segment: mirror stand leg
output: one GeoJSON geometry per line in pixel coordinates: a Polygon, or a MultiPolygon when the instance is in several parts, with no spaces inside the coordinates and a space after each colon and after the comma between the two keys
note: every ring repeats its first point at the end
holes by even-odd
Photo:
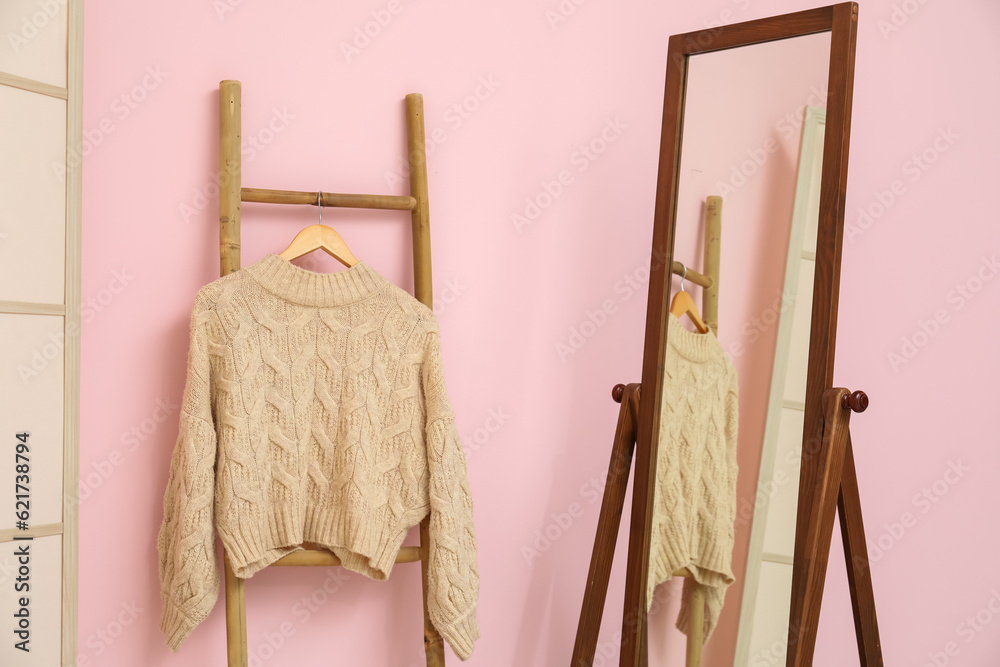
{"type": "Polygon", "coordinates": [[[639,384],[617,385],[613,391],[613,396],[621,405],[598,523],[592,556],[571,663],[572,667],[591,667],[594,660],[603,612],[606,599],[611,567],[618,535],[635,444],[638,409],[639,384]]]}
{"type": "Polygon", "coordinates": [[[883,662],[876,613],[870,566],[868,559],[855,464],[850,436],[848,432],[846,447],[844,467],[840,488],[838,506],[842,536],[857,637],[861,667],[883,667],[883,662]]]}
{"type": "Polygon", "coordinates": [[[844,463],[850,411],[843,407],[844,397],[849,393],[845,388],[827,390],[822,397],[824,419],[821,446],[815,456],[819,457],[816,464],[817,482],[812,497],[805,534],[801,540],[797,536],[793,567],[792,596],[793,603],[789,620],[788,652],[786,663],[787,667],[811,667],[823,593],[844,463]],[[800,605],[793,604],[797,600],[802,600],[800,605]]]}

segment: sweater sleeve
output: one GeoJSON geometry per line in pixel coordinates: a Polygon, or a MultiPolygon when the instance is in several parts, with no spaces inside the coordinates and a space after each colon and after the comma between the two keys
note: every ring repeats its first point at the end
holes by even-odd
{"type": "Polygon", "coordinates": [[[206,318],[210,315],[197,298],[190,322],[190,337],[185,385],[179,419],[179,429],[171,459],[169,477],[163,501],[163,520],[157,538],[161,592],[161,614],[160,627],[168,647],[176,652],[196,625],[206,618],[216,602],[219,588],[219,576],[215,551],[213,518],[216,448],[216,434],[211,401],[210,360],[206,318]]]}
{"type": "Polygon", "coordinates": [[[460,442],[452,409],[445,388],[438,330],[435,324],[426,334],[425,353],[421,371],[421,380],[426,408],[425,434],[429,477],[430,525],[429,530],[428,609],[430,618],[435,627],[462,661],[469,659],[479,635],[477,612],[479,581],[471,490],[467,481],[465,455],[460,442]]]}
{"type": "Polygon", "coordinates": [[[724,546],[726,567],[717,571],[701,569],[699,581],[685,577],[677,626],[686,635],[691,633],[690,617],[695,589],[700,587],[704,595],[705,610],[703,630],[703,643],[708,641],[718,624],[728,587],[735,581],[731,571],[731,556],[735,540],[735,523],[737,504],[737,486],[738,464],[737,455],[738,423],[738,382],[735,367],[727,362],[727,371],[721,389],[722,429],[720,446],[724,447],[724,468],[721,472],[720,483],[725,484],[725,489],[719,489],[719,530],[725,530],[725,535],[715,536],[718,543],[724,546]]]}
{"type": "Polygon", "coordinates": [[[726,460],[728,475],[728,484],[726,509],[728,513],[726,524],[730,532],[730,538],[735,541],[735,525],[737,508],[738,454],[738,432],[739,428],[738,409],[738,380],[735,368],[731,366],[728,379],[724,404],[726,460]]]}

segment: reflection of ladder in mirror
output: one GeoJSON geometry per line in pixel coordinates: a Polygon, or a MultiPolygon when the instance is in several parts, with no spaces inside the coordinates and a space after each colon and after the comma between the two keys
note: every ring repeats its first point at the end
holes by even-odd
{"type": "MultiPolygon", "coordinates": [[[[239,81],[225,80],[220,83],[220,245],[221,275],[225,276],[240,268],[240,218],[241,202],[317,205],[319,192],[307,192],[250,189],[241,187],[241,85],[239,81]]],[[[321,206],[394,210],[411,211],[414,278],[414,296],[428,307],[432,307],[431,265],[426,162],[422,95],[415,93],[406,96],[405,100],[410,196],[322,193],[321,206]]],[[[224,553],[228,667],[248,667],[244,580],[235,575],[224,553]]],[[[444,663],[443,640],[429,619],[427,604],[428,537],[429,517],[420,522],[420,545],[416,547],[401,547],[395,563],[421,562],[426,663],[430,667],[442,667],[444,663]]],[[[275,566],[340,566],[341,562],[333,553],[317,545],[305,543],[305,549],[288,554],[271,564],[275,566]]]]}
{"type": "Polygon", "coordinates": [[[756,491],[753,516],[744,517],[752,522],[738,633],[735,665],[751,664],[758,657],[774,665],[785,663],[801,448],[812,302],[826,110],[807,106],[804,113],[796,183],[778,320],[778,324],[758,483],[756,491]]]}
{"type": "MultiPolygon", "coordinates": [[[[617,385],[612,390],[612,398],[621,404],[582,607],[571,664],[575,667],[591,667],[595,657],[610,575],[636,440],[640,393],[640,383],[617,385]]],[[[685,280],[703,287],[702,320],[717,335],[721,236],[721,197],[709,196],[706,202],[706,223],[704,249],[704,274],[686,268],[685,280]]],[[[703,589],[696,587],[692,596],[690,624],[693,630],[687,638],[685,667],[700,667],[704,640],[703,631],[705,607],[703,589]]],[[[624,618],[622,623],[638,623],[643,665],[648,654],[647,623],[644,613],[639,619],[624,618]]],[[[671,274],[681,276],[685,271],[681,263],[674,261],[671,267],[671,274]]],[[[691,573],[686,568],[673,572],[674,577],[691,577],[691,573]]]]}

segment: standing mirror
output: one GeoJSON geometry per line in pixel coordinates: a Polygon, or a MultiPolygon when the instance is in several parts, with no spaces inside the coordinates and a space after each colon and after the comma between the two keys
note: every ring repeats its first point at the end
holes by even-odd
{"type": "MultiPolygon", "coordinates": [[[[736,457],[740,474],[733,504],[734,541],[723,545],[732,555],[730,570],[735,581],[724,593],[726,602],[710,618],[704,661],[716,665],[715,655],[736,652],[724,664],[783,664],[791,587],[800,449],[803,430],[812,298],[831,32],[819,33],[690,56],[687,67],[673,246],[674,259],[719,281],[710,288],[687,287],[715,326],[717,340],[737,371],[739,404],[736,457]],[[718,268],[707,268],[703,260],[709,220],[719,228],[718,268]],[[707,218],[707,201],[722,210],[707,218]],[[706,302],[710,298],[718,299],[714,311],[706,302]]],[[[650,664],[679,664],[673,657],[686,646],[664,612],[649,620],[650,664]]],[[[698,342],[701,335],[673,327],[683,339],[698,342]]],[[[660,465],[670,464],[670,449],[659,450],[660,465]]],[[[672,528],[670,516],[652,530],[672,528]]],[[[678,291],[681,282],[675,276],[670,294],[678,291]]],[[[689,318],[682,316],[679,323],[688,328],[689,318]]],[[[662,448],[672,446],[661,437],[662,448]]],[[[665,501],[656,495],[654,506],[665,501]]]]}
{"type": "Polygon", "coordinates": [[[858,5],[841,4],[671,37],[669,42],[641,385],[617,386],[615,398],[623,404],[574,653],[574,666],[593,664],[613,545],[634,443],[635,472],[620,665],[783,665],[803,667],[811,664],[835,511],[840,511],[862,666],[882,665],[847,418],[867,406],[867,396],[832,387],[858,5]]]}

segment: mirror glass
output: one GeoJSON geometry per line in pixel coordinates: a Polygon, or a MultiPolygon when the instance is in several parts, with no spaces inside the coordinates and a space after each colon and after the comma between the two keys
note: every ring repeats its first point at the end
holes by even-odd
{"type": "MultiPolygon", "coordinates": [[[[702,665],[784,665],[790,595],[808,349],[831,33],[827,32],[690,56],[685,86],[674,234],[674,259],[693,271],[706,272],[706,203],[709,197],[721,197],[721,238],[719,254],[717,334],[690,334],[715,337],[736,370],[738,391],[735,488],[726,492],[727,477],[698,472],[702,484],[717,491],[699,491],[696,483],[688,493],[698,504],[688,508],[689,526],[674,526],[678,530],[697,530],[701,512],[730,512],[734,532],[719,542],[731,541],[731,583],[724,590],[724,598],[703,651],[702,665]]],[[[686,637],[675,628],[683,594],[684,577],[675,576],[654,591],[648,622],[650,665],[684,665],[686,637]]],[[[667,451],[699,446],[703,439],[675,436],[659,439],[658,472],[667,451]]],[[[701,314],[710,309],[703,301],[706,290],[688,280],[683,283],[701,314]]],[[[678,406],[663,405],[661,420],[677,418],[678,406]]],[[[658,482],[656,507],[671,499],[658,482]]],[[[695,333],[691,318],[681,314],[676,323],[695,333]]],[[[675,274],[670,291],[673,298],[681,284],[675,274]]],[[[667,348],[675,343],[668,325],[667,348]]],[[[705,452],[705,457],[719,457],[719,452],[705,452]]],[[[691,546],[693,553],[706,548],[691,546]]]]}

